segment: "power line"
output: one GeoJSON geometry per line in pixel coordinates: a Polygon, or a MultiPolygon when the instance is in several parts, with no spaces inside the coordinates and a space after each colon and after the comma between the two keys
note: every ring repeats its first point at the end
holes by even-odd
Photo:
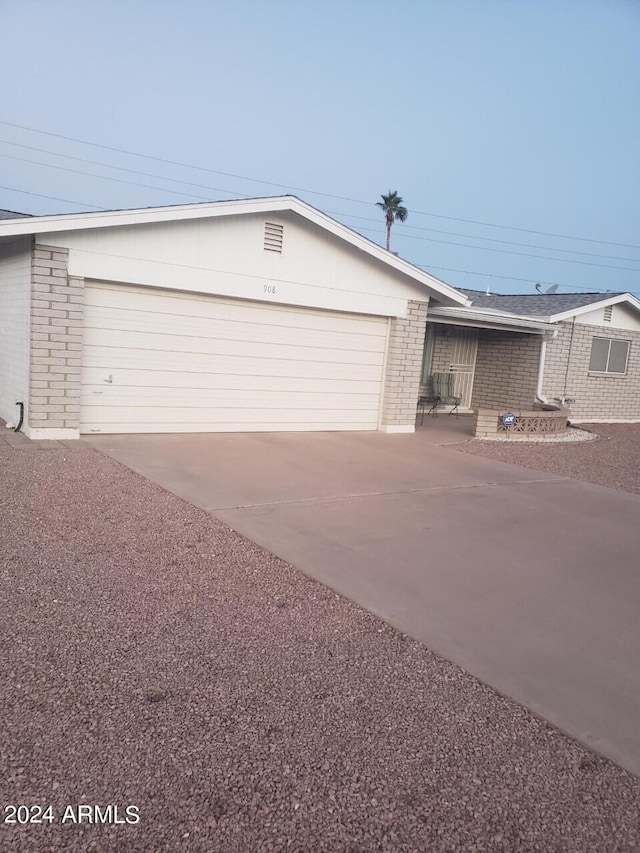
{"type": "MultiPolygon", "coordinates": [[[[573,264],[577,264],[620,271],[627,271],[640,272],[639,268],[631,268],[565,258],[554,258],[528,253],[482,246],[476,246],[455,241],[449,241],[426,237],[405,234],[405,238],[478,250],[511,255],[573,264]]],[[[98,174],[55,164],[47,163],[4,153],[0,153],[1,157],[44,167],[134,186],[175,195],[186,196],[200,200],[211,201],[209,197],[202,196],[191,193],[145,184],[111,176],[98,174]]],[[[382,229],[361,228],[360,230],[381,235],[385,233],[382,229]]],[[[220,192],[227,192],[225,189],[220,192]]]]}
{"type": "MultiPolygon", "coordinates": [[[[571,289],[578,289],[592,292],[595,288],[572,284],[534,279],[529,279],[484,272],[422,264],[413,264],[428,273],[432,270],[449,271],[488,278],[515,281],[523,283],[540,283],[548,285],[556,284],[561,287],[571,289]]],[[[81,202],[29,191],[3,185],[0,185],[0,189],[26,195],[90,207],[100,210],[107,210],[106,208],[85,202],[81,202]]],[[[640,295],[637,291],[627,291],[635,295],[640,295]]],[[[129,258],[129,256],[112,255],[116,257],[129,258]]],[[[190,268],[203,270],[208,268],[190,267],[190,268]]],[[[599,289],[605,293],[614,291],[599,289]]],[[[154,263],[167,263],[158,261],[150,261],[154,263]]]]}
{"type": "MultiPolygon", "coordinates": [[[[74,161],[116,170],[173,183],[235,195],[246,198],[246,194],[235,192],[217,187],[129,168],[109,163],[57,152],[4,139],[0,139],[0,143],[23,149],[51,155],[74,161]]],[[[521,247],[581,256],[640,263],[640,258],[632,258],[617,256],[612,256],[595,253],[517,242],[458,232],[454,232],[420,226],[407,225],[401,222],[400,227],[400,234],[408,229],[459,237],[521,247]]],[[[379,219],[348,214],[341,211],[325,210],[327,214],[369,222],[379,222],[379,219]]],[[[55,169],[55,164],[49,164],[55,169]]]]}
{"type": "MultiPolygon", "coordinates": [[[[123,154],[142,158],[171,165],[252,182],[297,192],[301,192],[371,206],[371,202],[359,199],[298,187],[204,167],[121,148],[98,143],[11,122],[0,120],[0,124],[23,130],[123,154]]],[[[640,245],[600,240],[571,235],[536,230],[440,214],[412,209],[410,213],[414,214],[487,227],[503,229],[542,236],[635,249],[640,249],[640,245]]]]}
{"type": "MultiPolygon", "coordinates": [[[[0,156],[5,158],[40,166],[65,171],[70,173],[82,175],[148,189],[196,199],[203,201],[212,201],[210,197],[185,192],[131,181],[111,176],[101,175],[94,173],[54,164],[47,163],[4,153],[1,153],[0,156]]],[[[220,193],[228,191],[220,189],[220,193]]]]}
{"type": "MultiPolygon", "coordinates": [[[[522,278],[478,271],[421,264],[413,264],[428,273],[432,270],[449,271],[488,278],[515,281],[523,283],[540,283],[548,285],[556,284],[559,286],[570,289],[578,289],[588,291],[593,291],[593,288],[572,284],[534,279],[522,278]]],[[[0,185],[0,189],[21,194],[86,206],[101,210],[107,209],[91,204],[33,192],[3,185],[0,185]]],[[[637,291],[627,291],[636,295],[640,295],[637,291]]],[[[608,289],[601,292],[613,292],[608,289]]],[[[204,269],[206,268],[191,267],[195,269],[204,269]]],[[[129,256],[116,256],[124,258],[129,256]]],[[[157,264],[158,261],[151,261],[157,264]]]]}
{"type": "MultiPolygon", "coordinates": [[[[620,292],[615,290],[590,287],[573,284],[567,284],[551,281],[546,281],[538,279],[530,279],[476,271],[421,264],[414,264],[428,273],[431,270],[450,271],[465,274],[495,279],[500,279],[534,284],[557,285],[562,288],[583,290],[590,292],[596,292],[609,293],[620,292]]],[[[640,291],[622,291],[640,296],[640,291]]],[[[465,289],[458,286],[457,289],[465,289]]]]}
{"type": "Polygon", "coordinates": [[[70,204],[75,204],[94,208],[98,210],[106,210],[106,208],[95,205],[89,203],[76,201],[34,192],[22,190],[8,186],[0,185],[0,189],[12,192],[58,201],[70,204]]]}
{"type": "MultiPolygon", "coordinates": [[[[537,249],[546,251],[559,252],[597,258],[608,259],[640,263],[640,258],[631,258],[619,256],[612,256],[574,250],[563,249],[550,246],[542,246],[534,244],[523,243],[458,232],[408,225],[404,223],[398,223],[398,233],[408,237],[414,236],[403,233],[407,229],[411,229],[446,235],[463,237],[470,239],[521,247],[537,249]]],[[[380,223],[380,220],[336,211],[325,210],[324,212],[333,215],[364,221],[380,223]]]]}
{"type": "Polygon", "coordinates": [[[236,192],[220,188],[182,180],[138,170],[103,162],[61,153],[37,147],[12,142],[8,140],[0,139],[0,143],[56,156],[75,161],[86,163],[142,176],[204,189],[212,190],[242,197],[249,197],[245,194],[236,192]]]}
{"type": "MultiPolygon", "coordinates": [[[[640,274],[640,268],[631,268],[585,261],[576,260],[568,258],[555,258],[533,254],[482,246],[476,246],[455,241],[450,241],[405,234],[404,237],[410,239],[426,241],[435,243],[491,252],[559,262],[584,265],[621,271],[632,271],[640,274]]],[[[384,231],[364,227],[360,229],[371,233],[384,234],[384,231]]]]}

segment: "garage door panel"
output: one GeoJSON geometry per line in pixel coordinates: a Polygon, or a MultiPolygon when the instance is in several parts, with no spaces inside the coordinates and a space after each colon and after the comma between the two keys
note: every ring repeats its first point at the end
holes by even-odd
{"type": "MultiPolygon", "coordinates": [[[[171,351],[244,354],[250,345],[252,354],[276,357],[287,357],[293,352],[302,349],[308,359],[316,358],[316,350],[328,350],[332,352],[353,352],[353,337],[345,334],[294,329],[286,331],[286,343],[283,342],[283,330],[270,327],[264,330],[264,334],[260,338],[258,327],[250,333],[242,327],[237,337],[223,337],[212,333],[206,336],[189,335],[184,330],[159,333],[146,330],[98,328],[87,323],[84,330],[89,331],[93,345],[123,348],[171,351]]],[[[367,335],[359,335],[357,352],[363,354],[373,352],[380,355],[380,339],[367,335]]]]}
{"type": "MultiPolygon", "coordinates": [[[[187,294],[167,293],[147,288],[135,287],[120,287],[117,291],[113,286],[89,284],[91,291],[90,302],[85,306],[86,318],[90,320],[95,316],[104,317],[117,324],[123,316],[142,313],[145,317],[154,316],[161,322],[176,317],[181,317],[183,323],[193,320],[208,319],[219,322],[254,322],[263,326],[289,327],[354,332],[353,315],[265,303],[249,303],[245,301],[187,294]],[[126,297],[126,306],[122,301],[126,297]]],[[[384,333],[385,323],[378,318],[363,316],[358,318],[358,334],[377,334],[384,333]]],[[[148,320],[136,318],[136,322],[146,324],[148,320]]]]}
{"type": "MultiPolygon", "coordinates": [[[[87,406],[127,407],[161,407],[170,401],[173,408],[208,408],[212,407],[229,408],[242,408],[285,409],[291,405],[291,393],[267,389],[248,391],[229,389],[214,390],[210,389],[123,388],[109,389],[106,396],[102,388],[84,390],[81,403],[87,406]]],[[[310,392],[296,392],[296,407],[301,408],[313,408],[340,411],[355,409],[377,412],[379,399],[378,394],[310,392]]]]}
{"type": "MultiPolygon", "coordinates": [[[[202,372],[189,377],[189,387],[198,390],[237,390],[247,392],[270,389],[275,391],[291,393],[308,391],[310,386],[309,377],[304,377],[245,374],[216,374],[208,372],[202,372]]],[[[105,383],[105,370],[101,368],[87,368],[84,372],[83,392],[104,392],[105,384],[112,384],[118,389],[129,389],[132,394],[142,388],[182,389],[186,385],[184,372],[174,371],[119,369],[111,373],[113,383],[105,383]]],[[[370,380],[349,378],[345,379],[328,377],[324,378],[314,377],[313,389],[316,393],[379,394],[379,384],[374,377],[370,380]]]]}
{"type": "Polygon", "coordinates": [[[210,348],[219,352],[197,352],[160,349],[155,350],[105,346],[86,345],[85,364],[96,367],[107,366],[160,368],[167,370],[178,365],[181,370],[226,372],[235,362],[237,371],[251,373],[258,364],[263,363],[267,373],[288,373],[299,365],[305,371],[313,365],[322,365],[321,370],[331,370],[331,364],[341,364],[356,367],[373,367],[377,376],[384,359],[383,353],[358,352],[347,350],[316,349],[311,352],[308,347],[282,349],[265,344],[251,347],[251,355],[247,355],[247,347],[238,344],[232,348],[238,352],[228,352],[229,347],[222,343],[210,348]]]}
{"type": "Polygon", "coordinates": [[[81,432],[144,432],[377,429],[388,323],[385,319],[184,294],[173,295],[141,288],[88,284],[86,288],[81,401],[81,432]]]}
{"type": "Polygon", "coordinates": [[[293,425],[282,421],[257,422],[250,418],[243,420],[237,420],[233,423],[213,425],[207,421],[185,423],[173,421],[164,421],[151,424],[141,424],[137,422],[123,421],[116,423],[94,421],[90,427],[84,426],[82,433],[129,434],[202,433],[217,432],[238,432],[323,431],[369,431],[377,429],[370,420],[343,422],[297,422],[293,425]]]}
{"type": "Polygon", "coordinates": [[[119,369],[134,369],[153,372],[163,371],[182,372],[185,381],[192,382],[191,374],[197,377],[209,374],[232,375],[285,376],[331,379],[378,380],[380,371],[378,365],[295,360],[269,359],[255,359],[251,357],[203,356],[195,361],[192,354],[153,352],[137,352],[133,361],[131,352],[124,356],[117,350],[104,351],[85,345],[87,352],[83,362],[83,370],[94,369],[98,372],[98,381],[103,382],[107,375],[116,376],[119,369]]]}
{"type": "Polygon", "coordinates": [[[283,426],[306,422],[320,424],[320,428],[330,428],[323,425],[347,424],[351,422],[360,422],[368,424],[368,429],[372,429],[372,410],[352,408],[340,412],[327,408],[300,407],[293,410],[285,404],[280,408],[263,409],[249,405],[227,407],[195,405],[191,407],[185,406],[124,406],[120,407],[87,405],[86,412],[89,422],[118,424],[127,419],[142,426],[160,422],[191,424],[204,423],[214,427],[226,426],[240,420],[257,423],[277,423],[283,426]]]}

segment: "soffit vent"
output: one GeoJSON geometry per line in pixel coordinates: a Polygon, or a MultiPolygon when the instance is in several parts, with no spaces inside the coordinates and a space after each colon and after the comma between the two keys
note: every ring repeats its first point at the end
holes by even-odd
{"type": "Polygon", "coordinates": [[[283,225],[267,222],[265,222],[264,239],[264,250],[273,252],[282,253],[283,243],[283,225]]]}
{"type": "Polygon", "coordinates": [[[612,322],[612,317],[613,307],[614,306],[610,305],[604,308],[604,317],[603,315],[604,322],[612,322]]]}

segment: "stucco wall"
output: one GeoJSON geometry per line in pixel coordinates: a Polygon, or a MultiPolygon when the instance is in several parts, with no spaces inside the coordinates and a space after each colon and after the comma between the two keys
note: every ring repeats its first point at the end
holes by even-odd
{"type": "Polygon", "coordinates": [[[536,395],[541,336],[494,330],[480,330],[471,408],[531,408],[534,404],[536,395]]]}
{"type": "Polygon", "coordinates": [[[31,246],[31,238],[25,237],[0,246],[0,417],[9,422],[17,422],[19,412],[16,401],[24,402],[26,410],[28,403],[29,369],[29,334],[31,246]]]}
{"type": "Polygon", "coordinates": [[[572,322],[566,321],[560,324],[557,338],[548,342],[543,387],[545,395],[556,403],[565,395],[570,400],[568,404],[574,418],[585,420],[591,418],[598,420],[640,419],[640,332],[627,329],[617,329],[607,325],[598,326],[575,323],[573,343],[571,347],[572,322]],[[588,372],[593,336],[631,341],[626,375],[599,374],[588,372]]]}

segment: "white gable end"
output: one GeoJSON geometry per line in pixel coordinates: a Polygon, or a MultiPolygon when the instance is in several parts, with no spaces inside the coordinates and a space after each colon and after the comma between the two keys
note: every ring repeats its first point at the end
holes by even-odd
{"type": "Polygon", "coordinates": [[[640,313],[629,305],[624,303],[619,303],[606,307],[600,306],[592,311],[582,314],[575,319],[577,323],[594,326],[611,327],[609,328],[631,331],[640,331],[640,313]]]}
{"type": "Polygon", "coordinates": [[[69,274],[89,279],[144,285],[268,302],[387,316],[405,316],[408,300],[426,301],[431,294],[427,287],[361,251],[292,212],[276,212],[183,221],[163,222],[42,234],[37,239],[43,244],[69,248],[69,274]],[[265,226],[281,225],[282,251],[265,248],[265,226]]]}

